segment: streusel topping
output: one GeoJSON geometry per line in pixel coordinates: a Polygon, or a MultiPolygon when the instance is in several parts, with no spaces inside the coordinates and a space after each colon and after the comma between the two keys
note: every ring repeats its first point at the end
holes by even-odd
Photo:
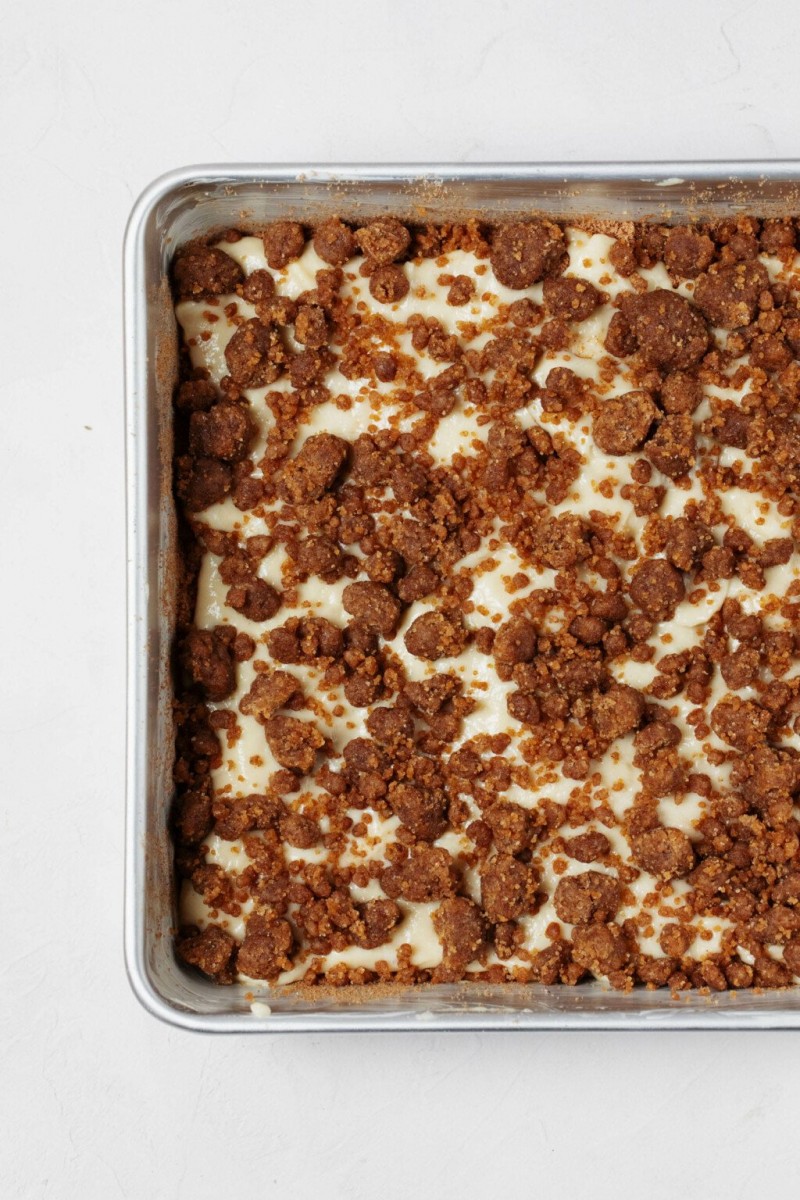
{"type": "Polygon", "coordinates": [[[624,226],[615,237],[545,220],[410,228],[388,216],[358,228],[334,218],[310,230],[290,221],[185,247],[174,261],[176,312],[184,340],[184,375],[176,396],[176,490],[185,517],[183,605],[176,651],[178,736],[173,824],[181,883],[179,953],[216,980],[351,984],[476,979],[575,983],[595,975],[614,985],[722,988],[789,985],[800,972],[800,619],[800,267],[794,223],[741,218],[704,227],[624,226]]]}

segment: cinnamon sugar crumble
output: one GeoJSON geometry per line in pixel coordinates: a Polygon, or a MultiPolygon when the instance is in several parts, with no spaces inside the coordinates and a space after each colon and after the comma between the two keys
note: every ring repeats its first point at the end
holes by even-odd
{"type": "Polygon", "coordinates": [[[334,218],[310,230],[293,221],[183,247],[172,264],[177,317],[183,336],[181,381],[175,397],[175,486],[182,513],[184,574],[175,660],[178,728],[172,825],[181,890],[179,956],[220,983],[413,983],[479,980],[575,984],[595,976],[624,991],[636,985],[709,991],[788,986],[800,975],[800,267],[795,223],[742,217],[697,227],[631,226],[619,239],[540,219],[497,225],[408,226],[388,216],[358,228],[334,218]]]}

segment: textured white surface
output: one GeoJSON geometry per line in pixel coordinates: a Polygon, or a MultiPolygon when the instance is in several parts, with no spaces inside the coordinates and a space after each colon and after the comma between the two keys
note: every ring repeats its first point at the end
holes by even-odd
{"type": "Polygon", "coordinates": [[[793,1035],[549,1035],[214,1039],[170,1031],[139,1010],[125,981],[121,949],[124,590],[120,295],[120,237],[133,198],[152,177],[173,166],[202,160],[461,160],[792,156],[800,152],[796,120],[800,89],[795,59],[800,14],[787,3],[604,0],[488,3],[379,0],[324,2],[141,0],[136,5],[32,0],[3,8],[0,60],[3,369],[0,373],[0,482],[5,590],[2,612],[3,858],[0,1032],[0,1192],[3,1197],[210,1199],[230,1189],[279,1196],[342,1198],[493,1195],[565,1197],[590,1184],[596,1200],[640,1190],[654,1200],[682,1194],[736,1197],[776,1194],[795,1179],[795,1128],[800,1089],[793,1035]]]}

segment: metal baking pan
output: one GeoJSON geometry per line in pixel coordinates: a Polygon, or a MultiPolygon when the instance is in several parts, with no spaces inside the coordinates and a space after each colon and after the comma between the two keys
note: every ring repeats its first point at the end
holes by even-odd
{"type": "Polygon", "coordinates": [[[697,216],[720,217],[737,213],[777,216],[800,213],[800,162],[764,162],[492,165],[264,166],[197,166],[174,171],[150,184],[132,210],[125,237],[124,276],[127,442],[128,629],[127,814],[125,944],[128,973],[136,995],[151,1014],[191,1030],[228,1032],[356,1030],[800,1028],[800,990],[731,992],[705,997],[691,991],[674,1000],[666,990],[617,993],[598,983],[567,987],[467,984],[396,989],[267,989],[254,1006],[242,986],[221,987],[185,970],[175,959],[172,934],[175,922],[172,856],[166,821],[171,791],[172,736],[169,658],[173,619],[175,522],[171,494],[171,395],[176,375],[177,337],[167,279],[168,263],[176,246],[213,228],[258,226],[283,216],[312,221],[334,213],[363,220],[387,212],[409,219],[434,221],[475,214],[496,219],[535,211],[557,217],[621,220],[651,217],[678,222],[697,216]]]}

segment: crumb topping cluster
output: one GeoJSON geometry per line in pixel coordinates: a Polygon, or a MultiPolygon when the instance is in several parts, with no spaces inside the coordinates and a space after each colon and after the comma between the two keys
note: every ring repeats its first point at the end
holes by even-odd
{"type": "Polygon", "coordinates": [[[181,248],[172,266],[177,315],[184,342],[176,403],[175,487],[183,516],[181,605],[175,656],[177,743],[172,821],[181,891],[178,954],[219,983],[530,982],[573,984],[595,976],[622,990],[638,985],[715,989],[788,986],[800,975],[800,265],[794,222],[740,218],[687,227],[644,224],[578,229],[547,220],[410,227],[388,216],[356,228],[334,218],[310,229],[286,220],[249,235],[234,231],[181,248]]]}

